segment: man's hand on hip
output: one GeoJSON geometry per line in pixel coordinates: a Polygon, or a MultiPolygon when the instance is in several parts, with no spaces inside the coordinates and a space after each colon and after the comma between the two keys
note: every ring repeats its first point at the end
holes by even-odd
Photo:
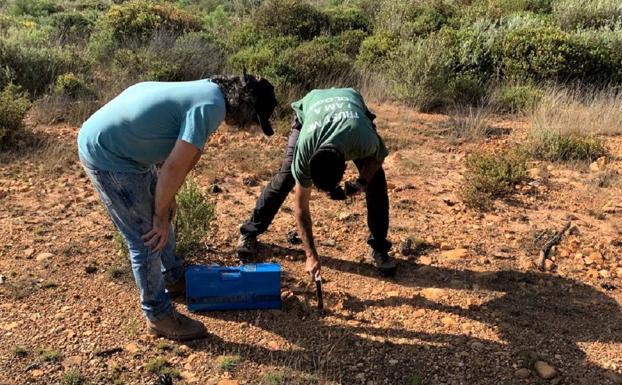
{"type": "Polygon", "coordinates": [[[161,251],[165,246],[168,240],[169,233],[170,229],[170,223],[168,217],[164,218],[157,215],[153,215],[153,228],[141,238],[145,241],[145,245],[151,249],[155,252],[161,251]]]}

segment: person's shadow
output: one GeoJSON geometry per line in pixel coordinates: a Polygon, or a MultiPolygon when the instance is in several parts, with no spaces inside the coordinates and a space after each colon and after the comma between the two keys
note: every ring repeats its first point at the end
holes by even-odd
{"type": "MultiPolygon", "coordinates": [[[[515,271],[477,272],[403,263],[392,282],[409,287],[421,288],[420,295],[409,297],[392,296],[377,300],[363,300],[347,295],[339,299],[339,309],[322,318],[312,311],[310,304],[295,300],[285,300],[283,312],[210,312],[209,316],[233,322],[247,323],[278,335],[289,343],[287,349],[272,349],[257,346],[250,331],[247,343],[233,343],[214,338],[196,343],[195,347],[225,354],[235,353],[257,363],[272,365],[347,384],[517,384],[521,383],[544,384],[549,382],[538,377],[532,369],[536,360],[549,362],[558,372],[554,383],[571,384],[622,384],[622,376],[589,356],[589,351],[599,352],[599,359],[609,359],[608,365],[622,365],[619,345],[622,341],[622,312],[617,302],[604,293],[580,282],[548,274],[515,271]],[[514,371],[523,367],[532,371],[528,379],[518,379],[514,371]],[[465,297],[478,299],[469,304],[465,297]],[[389,320],[382,318],[387,311],[390,315],[389,320]],[[417,313],[425,309],[425,318],[417,313]]],[[[324,255],[322,264],[330,269],[384,279],[368,266],[324,255]]],[[[311,297],[313,293],[304,283],[294,281],[289,285],[311,297]]],[[[285,383],[310,383],[294,376],[285,383]]],[[[298,251],[285,249],[290,254],[298,251]]]]}

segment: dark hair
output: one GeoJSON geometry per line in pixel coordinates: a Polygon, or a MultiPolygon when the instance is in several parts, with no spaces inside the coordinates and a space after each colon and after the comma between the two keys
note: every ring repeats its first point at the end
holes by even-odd
{"type": "Polygon", "coordinates": [[[325,146],[316,151],[311,158],[310,163],[310,168],[311,178],[315,186],[319,189],[325,191],[330,191],[336,187],[343,177],[346,167],[345,159],[343,154],[335,148],[331,146],[325,146]]]}
{"type": "Polygon", "coordinates": [[[257,114],[255,110],[256,96],[249,87],[244,84],[243,79],[239,76],[218,75],[211,78],[211,81],[217,84],[225,96],[226,112],[228,116],[240,126],[243,127],[258,123],[257,118],[257,114]]]}
{"type": "Polygon", "coordinates": [[[240,76],[234,76],[220,75],[212,77],[211,81],[217,84],[225,96],[226,111],[227,117],[241,127],[245,127],[254,124],[259,124],[266,135],[271,135],[273,130],[269,120],[277,104],[274,88],[270,82],[266,79],[247,74],[240,76]]]}

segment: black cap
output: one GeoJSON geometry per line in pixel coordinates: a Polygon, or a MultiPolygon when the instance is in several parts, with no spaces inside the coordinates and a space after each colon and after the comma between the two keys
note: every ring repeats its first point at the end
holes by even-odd
{"type": "Polygon", "coordinates": [[[257,120],[265,135],[269,136],[275,133],[270,122],[270,118],[277,105],[276,97],[273,85],[266,78],[257,78],[251,75],[246,75],[246,81],[251,91],[255,96],[256,100],[255,105],[255,110],[257,114],[257,120]]]}

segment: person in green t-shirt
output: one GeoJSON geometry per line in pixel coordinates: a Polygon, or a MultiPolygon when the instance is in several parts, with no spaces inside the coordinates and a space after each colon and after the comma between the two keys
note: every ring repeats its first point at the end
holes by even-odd
{"type": "Polygon", "coordinates": [[[289,138],[284,162],[278,172],[263,190],[250,217],[240,228],[241,235],[236,250],[237,255],[242,261],[255,257],[257,247],[257,237],[266,231],[290,191],[295,187],[295,213],[299,230],[307,257],[306,270],[314,277],[319,277],[320,261],[314,244],[309,203],[312,186],[329,193],[332,199],[344,199],[349,195],[361,191],[365,191],[368,214],[368,225],[371,234],[367,242],[372,248],[371,255],[375,265],[383,275],[394,275],[396,268],[395,262],[388,254],[392,244],[387,240],[389,220],[389,205],[386,180],[382,165],[388,151],[373,122],[376,116],[368,110],[360,93],[350,88],[315,89],[291,105],[296,115],[289,138]],[[359,177],[355,183],[346,183],[346,191],[339,186],[348,160],[353,160],[359,172],[359,177]]]}

